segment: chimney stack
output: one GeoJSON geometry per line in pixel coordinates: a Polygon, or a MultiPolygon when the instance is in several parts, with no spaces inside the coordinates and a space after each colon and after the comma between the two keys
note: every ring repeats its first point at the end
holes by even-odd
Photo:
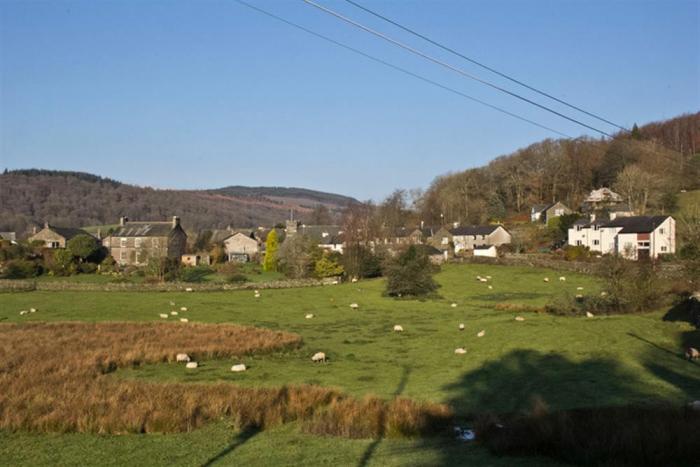
{"type": "Polygon", "coordinates": [[[34,236],[37,232],[37,228],[35,224],[33,227],[32,225],[32,233],[34,236]]]}
{"type": "Polygon", "coordinates": [[[180,220],[179,216],[173,216],[172,219],[172,227],[175,228],[180,225],[180,220]]]}
{"type": "Polygon", "coordinates": [[[453,222],[453,228],[455,228],[455,229],[459,227],[460,223],[458,222],[453,222]]]}
{"type": "Polygon", "coordinates": [[[44,223],[44,228],[49,228],[49,223],[50,222],[46,221],[44,223]]]}
{"type": "Polygon", "coordinates": [[[120,221],[119,225],[123,227],[128,221],[128,217],[122,216],[124,217],[120,217],[120,221]]]}

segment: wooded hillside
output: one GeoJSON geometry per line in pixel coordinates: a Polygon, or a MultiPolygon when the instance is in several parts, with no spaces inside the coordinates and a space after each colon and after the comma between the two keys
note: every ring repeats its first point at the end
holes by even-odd
{"type": "Polygon", "coordinates": [[[550,202],[559,200],[576,210],[591,189],[607,186],[622,194],[630,205],[640,214],[652,212],[671,212],[675,207],[680,190],[700,189],[700,112],[681,116],[667,121],[651,123],[607,140],[584,138],[574,139],[544,140],[510,154],[498,157],[486,166],[437,177],[425,193],[417,199],[418,211],[421,219],[432,224],[447,222],[480,223],[526,213],[533,204],[550,202]]]}
{"type": "Polygon", "coordinates": [[[34,225],[41,225],[46,221],[61,226],[78,226],[112,224],[117,223],[120,216],[150,220],[167,219],[174,215],[180,216],[186,229],[238,227],[267,226],[286,220],[293,208],[296,217],[303,219],[318,214],[319,208],[326,215],[335,216],[348,204],[356,201],[348,197],[298,188],[232,187],[213,190],[190,191],[186,190],[162,190],[125,184],[114,180],[80,172],[67,172],[31,169],[4,172],[0,177],[0,231],[26,232],[34,225]]]}

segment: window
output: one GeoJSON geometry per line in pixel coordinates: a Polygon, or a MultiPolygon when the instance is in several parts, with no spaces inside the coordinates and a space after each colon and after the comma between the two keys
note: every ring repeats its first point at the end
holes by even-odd
{"type": "Polygon", "coordinates": [[[135,238],[135,242],[134,240],[135,246],[136,248],[140,248],[141,247],[142,239],[140,238],[135,238]]]}
{"type": "Polygon", "coordinates": [[[645,248],[649,248],[650,246],[650,242],[648,241],[641,241],[643,242],[638,242],[638,247],[645,248]]]}
{"type": "Polygon", "coordinates": [[[581,246],[582,244],[581,240],[577,240],[576,242],[576,246],[581,246]]]}
{"type": "Polygon", "coordinates": [[[662,234],[666,233],[665,232],[664,228],[660,228],[662,229],[659,229],[659,233],[662,234]]]}
{"type": "Polygon", "coordinates": [[[582,230],[582,226],[581,225],[577,225],[576,227],[576,231],[580,231],[582,230]]]}
{"type": "Polygon", "coordinates": [[[159,243],[159,239],[157,238],[153,238],[152,243],[153,247],[155,248],[159,248],[160,244],[159,243]]]}
{"type": "Polygon", "coordinates": [[[600,241],[596,239],[594,240],[593,241],[593,245],[599,245],[600,243],[600,241]]]}
{"type": "Polygon", "coordinates": [[[667,251],[667,247],[665,246],[661,246],[660,250],[663,252],[666,252],[667,251]]]}
{"type": "Polygon", "coordinates": [[[50,241],[52,242],[49,242],[49,248],[59,248],[60,246],[59,242],[54,241],[50,241]]]}
{"type": "Polygon", "coordinates": [[[127,258],[127,254],[126,251],[122,250],[121,252],[120,250],[120,260],[121,262],[125,262],[127,258]]]}
{"type": "Polygon", "coordinates": [[[447,245],[449,242],[449,238],[447,237],[442,237],[441,242],[442,245],[447,245]]]}
{"type": "Polygon", "coordinates": [[[125,247],[127,246],[127,238],[122,237],[120,240],[120,247],[124,248],[125,247]]]}
{"type": "Polygon", "coordinates": [[[140,263],[140,256],[141,256],[139,251],[136,251],[135,254],[135,263],[140,263]]]}

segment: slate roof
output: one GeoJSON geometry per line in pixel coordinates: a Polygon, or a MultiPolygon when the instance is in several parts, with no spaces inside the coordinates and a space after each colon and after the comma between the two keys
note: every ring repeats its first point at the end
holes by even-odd
{"type": "Polygon", "coordinates": [[[502,226],[498,225],[487,225],[479,226],[476,225],[472,226],[462,226],[448,230],[453,235],[459,236],[474,235],[489,235],[494,232],[498,228],[502,226]]]}
{"type": "Polygon", "coordinates": [[[167,237],[173,229],[173,225],[171,221],[127,221],[124,226],[120,226],[112,235],[114,237],[167,237]]]}
{"type": "Polygon", "coordinates": [[[324,233],[327,234],[325,238],[338,235],[341,231],[341,227],[336,225],[300,225],[297,229],[297,233],[304,235],[316,240],[324,240],[324,233]]]}
{"type": "Polygon", "coordinates": [[[62,227],[58,227],[50,225],[47,227],[52,231],[58,234],[66,239],[66,241],[71,239],[79,235],[90,235],[89,233],[83,230],[78,228],[62,227]]]}
{"type": "Polygon", "coordinates": [[[670,216],[631,216],[629,217],[620,217],[605,224],[606,227],[622,227],[621,233],[651,233],[670,216]]]}
{"type": "Polygon", "coordinates": [[[415,245],[415,247],[419,252],[429,256],[438,255],[443,255],[442,251],[430,245],[420,244],[419,245],[415,245]]]}
{"type": "Polygon", "coordinates": [[[549,204],[535,204],[534,206],[533,204],[532,211],[534,213],[540,213],[545,211],[551,206],[553,205],[549,204]]]}

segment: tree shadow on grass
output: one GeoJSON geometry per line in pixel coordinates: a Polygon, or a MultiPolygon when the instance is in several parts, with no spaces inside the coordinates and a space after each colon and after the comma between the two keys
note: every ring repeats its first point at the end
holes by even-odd
{"type": "Polygon", "coordinates": [[[208,467],[213,465],[244,444],[259,433],[261,429],[257,427],[250,427],[245,429],[235,436],[228,446],[202,464],[202,467],[208,467]]]}
{"type": "MultiPolygon", "coordinates": [[[[384,433],[381,433],[366,449],[358,462],[358,467],[364,467],[368,465],[374,453],[384,438],[384,433]]],[[[402,394],[407,382],[412,369],[407,366],[403,366],[402,374],[398,385],[392,396],[397,397],[402,394]]],[[[384,421],[382,418],[380,426],[384,427],[384,421]]]]}

